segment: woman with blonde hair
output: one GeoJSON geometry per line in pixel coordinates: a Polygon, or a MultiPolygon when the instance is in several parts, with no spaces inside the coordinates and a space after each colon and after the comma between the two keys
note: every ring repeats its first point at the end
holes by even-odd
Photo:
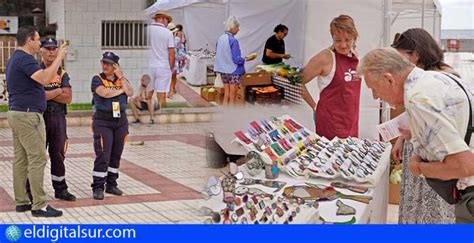
{"type": "Polygon", "coordinates": [[[340,15],[332,20],[330,24],[330,31],[333,41],[332,45],[328,48],[323,50],[313,57],[307,64],[304,69],[303,74],[302,96],[314,112],[316,127],[316,133],[329,139],[336,137],[343,138],[358,136],[359,108],[360,98],[361,80],[356,74],[356,70],[359,60],[355,51],[355,44],[358,37],[358,33],[353,19],[347,15],[340,15]],[[305,85],[317,77],[318,79],[318,84],[320,92],[320,97],[317,103],[310,94],[305,85]]]}
{"type": "Polygon", "coordinates": [[[245,72],[245,68],[244,66],[245,62],[255,59],[255,55],[250,58],[242,58],[239,43],[235,36],[240,31],[240,23],[235,16],[232,16],[227,19],[225,26],[225,33],[220,36],[217,42],[216,55],[214,66],[214,71],[221,75],[222,81],[224,84],[224,96],[223,105],[234,105],[235,103],[237,91],[239,86],[242,82],[242,77],[245,72]]]}

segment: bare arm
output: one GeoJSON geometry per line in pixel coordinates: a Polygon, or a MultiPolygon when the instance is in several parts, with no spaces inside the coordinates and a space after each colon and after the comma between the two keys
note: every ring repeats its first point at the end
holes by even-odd
{"type": "Polygon", "coordinates": [[[124,91],[123,89],[115,90],[106,89],[104,86],[100,86],[96,88],[95,93],[100,96],[104,98],[112,98],[120,95],[124,93],[124,91]]]}
{"type": "Polygon", "coordinates": [[[271,50],[270,49],[266,49],[265,52],[266,56],[272,58],[285,58],[286,56],[285,54],[281,54],[275,53],[271,50]]]}
{"type": "Polygon", "coordinates": [[[130,97],[133,96],[133,87],[125,77],[121,68],[118,64],[113,64],[114,70],[115,75],[118,77],[122,84],[122,86],[121,90],[123,90],[123,93],[130,97]]]}
{"type": "Polygon", "coordinates": [[[49,67],[45,69],[39,70],[32,75],[31,78],[37,82],[43,85],[45,85],[49,83],[52,79],[56,73],[61,64],[62,61],[65,57],[67,53],[66,47],[66,43],[65,43],[63,44],[62,44],[58,51],[58,54],[56,58],[53,62],[49,67]]]}
{"type": "Polygon", "coordinates": [[[169,58],[170,69],[172,70],[174,69],[175,61],[175,49],[173,48],[168,48],[169,58]]]}
{"type": "Polygon", "coordinates": [[[464,178],[465,177],[474,176],[474,154],[469,150],[446,156],[444,160],[435,162],[425,163],[423,162],[419,163],[419,169],[421,173],[426,177],[431,178],[436,178],[444,180],[464,178]]]}
{"type": "Polygon", "coordinates": [[[134,91],[132,86],[129,82],[124,76],[122,79],[122,89],[123,89],[125,94],[130,97],[133,96],[134,91]]]}
{"type": "Polygon", "coordinates": [[[63,87],[62,89],[61,87],[62,93],[60,95],[54,98],[53,97],[53,101],[55,101],[62,104],[70,104],[72,100],[72,91],[70,87],[63,87]]]}
{"type": "Polygon", "coordinates": [[[57,89],[52,90],[48,91],[45,91],[46,97],[46,98],[48,101],[53,99],[57,97],[62,94],[63,90],[59,88],[57,89]]]}
{"type": "Polygon", "coordinates": [[[323,51],[319,53],[310,60],[304,68],[302,75],[302,96],[308,105],[313,109],[316,107],[316,103],[307,89],[306,84],[313,80],[316,76],[327,75],[326,71],[332,69],[332,57],[331,53],[327,50],[323,50],[323,51]]]}
{"type": "Polygon", "coordinates": [[[178,32],[177,35],[181,40],[181,42],[185,44],[186,42],[186,38],[183,32],[178,32]]]}

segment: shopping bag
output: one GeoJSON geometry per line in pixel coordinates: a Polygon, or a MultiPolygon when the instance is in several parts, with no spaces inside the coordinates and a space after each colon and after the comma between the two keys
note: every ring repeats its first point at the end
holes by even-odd
{"type": "Polygon", "coordinates": [[[222,80],[221,75],[222,74],[218,73],[217,72],[216,77],[214,81],[214,87],[219,88],[223,88],[224,86],[224,84],[222,80]]]}

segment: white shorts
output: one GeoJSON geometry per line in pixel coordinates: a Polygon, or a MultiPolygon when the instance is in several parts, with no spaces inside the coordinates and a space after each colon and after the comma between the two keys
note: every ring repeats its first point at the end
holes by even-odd
{"type": "Polygon", "coordinates": [[[170,90],[172,75],[172,73],[170,69],[158,68],[150,68],[149,74],[150,74],[151,81],[147,88],[147,92],[148,91],[154,90],[155,92],[162,93],[168,93],[170,90]]]}

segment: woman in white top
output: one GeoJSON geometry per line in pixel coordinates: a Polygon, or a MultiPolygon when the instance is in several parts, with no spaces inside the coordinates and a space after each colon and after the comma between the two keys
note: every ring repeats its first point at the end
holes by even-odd
{"type": "Polygon", "coordinates": [[[303,74],[303,78],[302,95],[304,99],[315,113],[316,133],[329,139],[336,137],[343,138],[358,136],[358,125],[361,80],[356,74],[356,70],[358,63],[358,59],[354,50],[355,45],[358,35],[353,19],[349,16],[345,15],[340,15],[332,20],[330,24],[330,32],[333,39],[333,43],[331,47],[322,51],[311,59],[304,69],[303,74]],[[320,90],[320,98],[317,104],[313,98],[305,85],[316,77],[319,77],[318,83],[320,90]]]}

